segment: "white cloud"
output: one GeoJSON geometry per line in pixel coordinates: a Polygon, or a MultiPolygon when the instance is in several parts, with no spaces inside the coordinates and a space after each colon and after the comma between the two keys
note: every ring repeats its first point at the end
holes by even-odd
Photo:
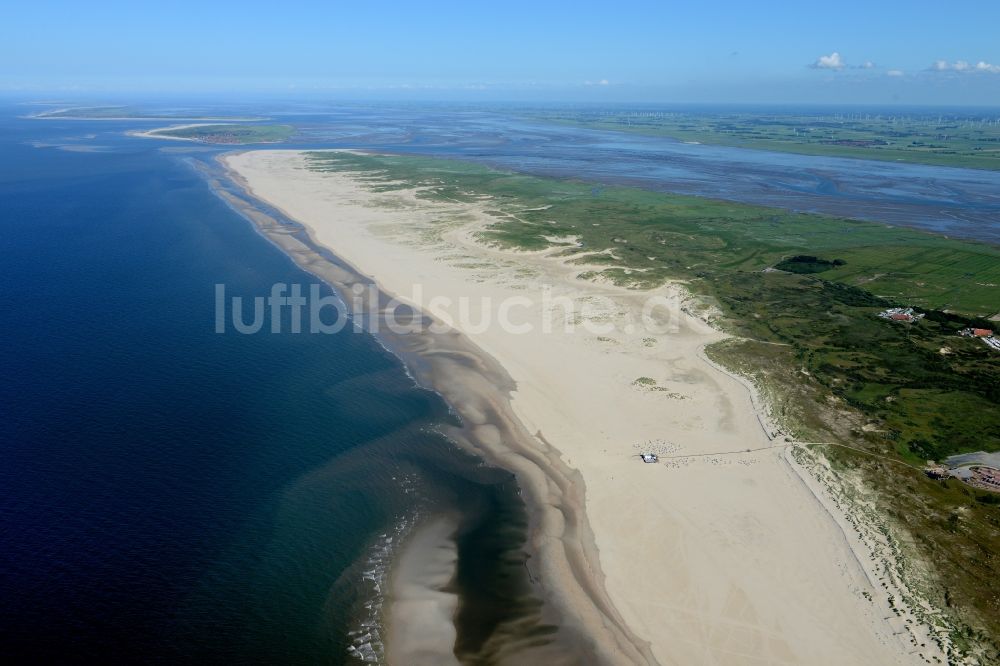
{"type": "Polygon", "coordinates": [[[875,63],[869,60],[863,63],[860,67],[862,69],[872,69],[876,67],[875,63]]]}
{"type": "Polygon", "coordinates": [[[825,69],[838,70],[843,69],[846,65],[839,53],[835,51],[829,55],[822,55],[809,67],[816,69],[825,69]]]}
{"type": "Polygon", "coordinates": [[[938,60],[931,65],[929,70],[939,72],[946,72],[950,71],[959,72],[975,72],[995,74],[1000,74],[1000,65],[992,64],[984,61],[980,61],[973,65],[966,61],[960,60],[950,63],[945,60],[938,60]]]}
{"type": "Polygon", "coordinates": [[[584,82],[584,85],[589,86],[606,86],[610,85],[610,81],[606,79],[602,79],[597,81],[592,81],[588,80],[584,82]]]}
{"type": "Polygon", "coordinates": [[[891,77],[900,77],[904,76],[905,73],[901,70],[896,69],[892,69],[887,71],[886,74],[891,77]]]}

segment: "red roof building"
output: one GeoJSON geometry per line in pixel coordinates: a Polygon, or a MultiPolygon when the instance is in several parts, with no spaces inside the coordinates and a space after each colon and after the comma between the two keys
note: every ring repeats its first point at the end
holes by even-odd
{"type": "Polygon", "coordinates": [[[992,335],[994,331],[987,329],[974,328],[976,329],[972,329],[972,335],[975,337],[988,337],[992,335]]]}

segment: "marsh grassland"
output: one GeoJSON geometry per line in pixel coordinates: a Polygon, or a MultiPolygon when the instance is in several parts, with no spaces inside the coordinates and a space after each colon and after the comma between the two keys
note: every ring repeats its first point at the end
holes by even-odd
{"type": "Polygon", "coordinates": [[[805,154],[868,159],[984,169],[1000,169],[1000,120],[994,115],[951,115],[938,112],[882,114],[853,112],[814,114],[771,114],[730,112],[702,113],[595,109],[587,110],[533,111],[527,114],[534,119],[597,129],[607,129],[673,138],[682,141],[805,154]]]}

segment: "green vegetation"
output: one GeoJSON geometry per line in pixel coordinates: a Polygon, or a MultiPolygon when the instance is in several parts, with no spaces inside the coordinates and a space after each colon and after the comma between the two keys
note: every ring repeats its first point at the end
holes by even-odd
{"type": "Polygon", "coordinates": [[[776,264],[775,268],[783,271],[802,274],[809,274],[822,272],[837,267],[845,265],[844,260],[836,259],[831,261],[810,255],[795,255],[776,264]]]}
{"type": "Polygon", "coordinates": [[[808,154],[919,163],[985,169],[1000,169],[1000,120],[994,116],[986,117],[945,116],[936,114],[912,115],[829,114],[815,115],[731,113],[709,113],[699,114],[656,111],[546,110],[527,113],[534,119],[599,129],[610,129],[672,138],[682,141],[808,154]]]}
{"type": "Polygon", "coordinates": [[[978,340],[959,337],[956,331],[971,324],[996,328],[984,319],[1000,311],[1000,248],[884,225],[636,190],[530,177],[464,163],[424,158],[323,152],[310,155],[313,169],[349,171],[382,192],[416,185],[420,198],[480,203],[495,214],[497,222],[483,233],[484,240],[513,248],[536,249],[554,246],[552,239],[572,237],[578,242],[562,251],[587,265],[603,264],[602,277],[642,289],[678,279],[724,313],[722,323],[738,336],[709,350],[714,359],[757,379],[789,428],[804,441],[839,443],[824,450],[837,469],[863,477],[881,511],[909,534],[910,547],[936,570],[927,580],[927,594],[966,627],[954,638],[961,645],[995,645],[1000,633],[1000,594],[987,582],[1000,578],[1000,507],[985,494],[953,481],[931,481],[918,468],[927,460],[967,451],[1000,449],[1000,355],[978,340]],[[877,313],[891,305],[918,306],[927,315],[911,324],[880,319],[877,313]]]}
{"type": "Polygon", "coordinates": [[[804,275],[736,274],[715,277],[715,290],[737,332],[754,339],[782,343],[796,354],[787,360],[825,390],[821,392],[848,406],[871,427],[872,446],[884,453],[890,450],[912,464],[922,464],[928,459],[940,460],[955,453],[1000,446],[1000,357],[981,342],[956,336],[967,320],[956,322],[942,317],[928,318],[911,324],[884,320],[874,315],[891,303],[857,287],[804,275]]]}
{"type": "Polygon", "coordinates": [[[274,143],[284,141],[294,135],[296,129],[289,125],[256,125],[234,124],[212,124],[154,130],[150,134],[155,135],[189,139],[208,143],[225,144],[274,143]]]}
{"type": "Polygon", "coordinates": [[[768,208],[619,187],[595,187],[591,184],[545,179],[494,170],[474,164],[431,158],[322,152],[313,154],[313,168],[360,172],[372,188],[386,191],[416,184],[423,198],[476,202],[487,196],[500,221],[487,232],[487,239],[506,246],[533,249],[549,248],[551,237],[574,235],[593,253],[585,262],[607,264],[603,276],[637,288],[657,286],[667,280],[687,280],[699,293],[708,293],[718,276],[756,273],[795,255],[814,254],[836,258],[844,263],[822,273],[825,280],[856,286],[891,302],[989,317],[1000,311],[1000,248],[950,239],[919,231],[827,216],[792,213],[768,208]]]}

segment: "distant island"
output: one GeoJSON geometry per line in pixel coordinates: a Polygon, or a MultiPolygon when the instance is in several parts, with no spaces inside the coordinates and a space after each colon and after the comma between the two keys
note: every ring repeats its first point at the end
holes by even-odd
{"type": "Polygon", "coordinates": [[[145,132],[136,132],[135,135],[150,138],[165,138],[196,141],[205,143],[233,145],[264,143],[278,143],[286,140],[295,134],[295,128],[289,125],[196,124],[150,130],[145,132]]]}
{"type": "Polygon", "coordinates": [[[995,170],[1000,169],[1000,119],[993,117],[931,113],[872,114],[868,113],[754,113],[733,111],[710,113],[657,110],[586,109],[530,110],[525,114],[534,119],[597,129],[615,130],[673,138],[680,141],[804,154],[995,170]]]}
{"type": "Polygon", "coordinates": [[[197,122],[142,131],[129,132],[135,136],[150,138],[163,138],[195,141],[214,144],[234,145],[282,142],[295,134],[295,127],[282,124],[244,124],[268,120],[264,117],[243,117],[227,115],[215,115],[205,110],[181,109],[151,112],[127,106],[95,106],[91,107],[71,107],[42,112],[30,117],[37,119],[87,120],[120,120],[220,121],[226,122],[197,122]]]}
{"type": "Polygon", "coordinates": [[[95,106],[91,107],[69,107],[40,112],[29,117],[37,119],[90,120],[194,120],[217,121],[260,121],[266,118],[256,116],[248,117],[209,114],[185,110],[178,110],[174,112],[166,112],[160,111],[152,113],[125,106],[95,106]]]}

